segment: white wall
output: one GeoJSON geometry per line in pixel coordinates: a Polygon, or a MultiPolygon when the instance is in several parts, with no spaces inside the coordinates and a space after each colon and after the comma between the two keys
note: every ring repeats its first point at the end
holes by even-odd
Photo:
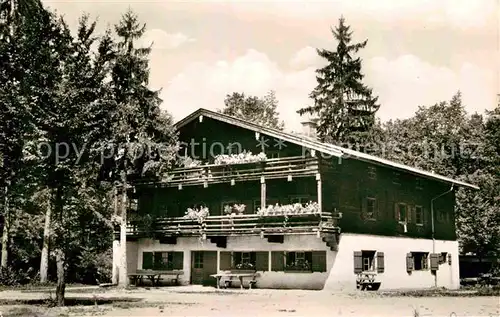
{"type": "Polygon", "coordinates": [[[138,242],[128,241],[127,242],[127,269],[128,273],[132,273],[136,272],[138,265],[137,266],[138,250],[138,242]]]}
{"type": "MultiPolygon", "coordinates": [[[[353,254],[354,251],[373,250],[384,252],[385,272],[377,275],[377,280],[381,282],[381,289],[404,289],[429,288],[435,285],[434,276],[430,270],[420,271],[413,271],[409,274],[406,268],[406,254],[412,252],[427,252],[432,253],[432,240],[426,239],[417,239],[401,237],[388,237],[354,234],[341,234],[339,249],[333,269],[325,284],[325,289],[334,290],[356,290],[353,254]]],[[[440,265],[437,274],[437,286],[452,289],[459,288],[458,242],[436,240],[436,253],[446,252],[452,255],[452,264],[445,263],[440,265]]]]}
{"type": "MultiPolygon", "coordinates": [[[[182,237],[177,239],[177,245],[160,244],[158,240],[143,239],[139,241],[137,264],[137,268],[142,268],[142,252],[167,251],[184,251],[184,260],[183,267],[184,275],[180,280],[181,284],[189,284],[190,275],[191,251],[274,251],[327,250],[326,244],[315,235],[285,236],[283,244],[279,243],[269,243],[266,239],[262,239],[258,236],[236,237],[228,237],[226,249],[219,248],[208,240],[201,241],[197,238],[182,237]]],[[[268,272],[259,272],[260,275],[258,279],[257,286],[263,288],[289,288],[322,289],[329,272],[299,273],[268,272]]],[[[333,263],[334,253],[328,249],[327,254],[327,270],[333,263]]],[[[269,255],[269,263],[271,260],[271,255],[269,255]]],[[[233,285],[238,286],[236,281],[233,285]]]]}
{"type": "MultiPolygon", "coordinates": [[[[160,251],[184,251],[184,263],[183,267],[184,275],[180,280],[181,284],[189,284],[190,276],[191,251],[274,251],[327,250],[327,272],[301,273],[269,272],[261,272],[256,286],[263,288],[292,288],[309,289],[356,290],[356,276],[354,269],[353,251],[372,250],[384,252],[385,272],[377,275],[377,279],[381,282],[381,289],[397,289],[428,288],[434,286],[434,275],[429,271],[414,271],[409,275],[406,270],[406,254],[412,252],[432,252],[432,240],[397,237],[388,237],[343,233],[340,238],[339,252],[332,252],[322,240],[315,235],[303,235],[285,236],[283,244],[277,243],[269,243],[266,239],[262,239],[258,236],[236,237],[228,237],[226,249],[219,248],[208,240],[201,241],[197,238],[182,237],[177,239],[177,245],[160,244],[158,240],[144,239],[138,240],[136,253],[129,251],[128,257],[136,256],[133,261],[134,269],[129,265],[129,272],[142,267],[142,253],[160,251]]],[[[452,289],[459,288],[458,249],[458,242],[437,240],[435,253],[446,252],[452,254],[452,264],[445,263],[440,265],[437,274],[438,287],[444,287],[452,289]]],[[[269,254],[269,262],[272,260],[269,254]]]]}

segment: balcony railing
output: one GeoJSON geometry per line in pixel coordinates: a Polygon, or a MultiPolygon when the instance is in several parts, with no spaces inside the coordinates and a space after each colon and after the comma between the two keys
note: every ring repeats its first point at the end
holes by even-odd
{"type": "Polygon", "coordinates": [[[174,170],[162,181],[169,186],[188,185],[200,185],[206,183],[221,183],[233,181],[258,180],[263,176],[267,179],[285,178],[289,175],[293,177],[299,177],[315,175],[319,170],[318,159],[314,157],[306,157],[300,156],[298,157],[290,157],[271,159],[262,162],[244,163],[228,165],[205,165],[188,168],[180,168],[174,170]]]}
{"type": "Polygon", "coordinates": [[[197,236],[201,237],[214,236],[249,235],[295,234],[320,232],[321,233],[331,233],[340,232],[336,222],[340,215],[329,212],[321,212],[323,213],[308,214],[260,216],[255,214],[245,215],[209,216],[200,222],[186,218],[164,218],[156,219],[148,228],[139,222],[129,223],[127,234],[129,236],[143,237],[150,236],[158,237],[177,236],[197,236]]]}

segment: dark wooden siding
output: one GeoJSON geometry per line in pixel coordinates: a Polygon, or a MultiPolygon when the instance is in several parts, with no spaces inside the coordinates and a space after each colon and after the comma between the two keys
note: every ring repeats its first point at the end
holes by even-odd
{"type": "MultiPolygon", "coordinates": [[[[395,176],[394,170],[389,168],[351,159],[343,160],[339,165],[338,158],[328,159],[321,163],[323,190],[323,208],[327,210],[337,208],[343,215],[340,224],[342,232],[379,234],[378,235],[395,235],[431,238],[430,203],[432,198],[448,190],[451,185],[428,179],[420,179],[421,189],[417,188],[417,180],[418,176],[401,172],[395,176]],[[411,214],[406,233],[395,217],[395,203],[406,203],[411,214]],[[365,219],[363,212],[366,207],[365,202],[367,197],[376,197],[376,220],[365,219]],[[424,214],[424,223],[421,227],[415,223],[415,206],[422,206],[424,214]],[[371,174],[374,170],[375,167],[375,177],[371,174]]],[[[434,205],[435,217],[435,239],[456,240],[454,217],[454,195],[451,193],[436,200],[434,205]],[[444,214],[438,218],[438,212],[444,214]]]]}
{"type": "MultiPolygon", "coordinates": [[[[229,154],[228,145],[236,143],[241,144],[242,150],[250,151],[255,154],[261,152],[261,148],[257,146],[258,144],[255,136],[255,132],[248,130],[209,118],[203,118],[202,122],[195,120],[180,129],[179,138],[180,142],[188,145],[188,155],[194,155],[199,158],[202,158],[209,161],[213,159],[213,155],[222,154],[220,143],[225,146],[224,154],[229,154]],[[198,144],[193,147],[190,145],[196,143],[198,144]]],[[[298,156],[302,155],[302,147],[287,142],[280,150],[277,140],[271,137],[261,134],[267,141],[267,146],[264,151],[270,156],[279,152],[280,157],[293,156],[298,156]]]]}

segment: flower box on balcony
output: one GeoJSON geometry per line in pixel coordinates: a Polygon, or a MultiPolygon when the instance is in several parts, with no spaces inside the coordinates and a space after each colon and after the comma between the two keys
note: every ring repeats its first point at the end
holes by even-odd
{"type": "Polygon", "coordinates": [[[261,162],[267,160],[266,154],[262,153],[255,155],[250,152],[245,151],[239,154],[221,155],[217,155],[215,158],[215,165],[222,165],[245,164],[254,164],[257,162],[261,162]]]}

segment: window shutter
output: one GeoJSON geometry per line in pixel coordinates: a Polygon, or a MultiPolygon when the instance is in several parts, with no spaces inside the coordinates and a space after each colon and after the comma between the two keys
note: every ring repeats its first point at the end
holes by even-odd
{"type": "Polygon", "coordinates": [[[231,252],[223,251],[221,252],[220,253],[220,270],[230,270],[231,268],[231,252]]]}
{"type": "Polygon", "coordinates": [[[377,272],[380,273],[384,273],[385,266],[384,263],[384,253],[382,252],[377,252],[377,272]]]}
{"type": "Polygon", "coordinates": [[[242,253],[240,252],[233,252],[232,255],[232,260],[231,262],[233,266],[235,266],[242,263],[242,253]]]}
{"type": "Polygon", "coordinates": [[[163,267],[163,263],[162,252],[155,252],[154,254],[154,258],[153,269],[158,270],[165,268],[163,267]]]}
{"type": "Polygon", "coordinates": [[[271,267],[272,271],[284,271],[284,255],[282,251],[273,251],[271,254],[271,267]]]}
{"type": "Polygon", "coordinates": [[[269,267],[269,252],[265,251],[261,251],[263,252],[257,252],[255,253],[256,261],[255,259],[256,266],[256,270],[259,271],[268,271],[269,267]]]}
{"type": "Polygon", "coordinates": [[[394,216],[395,220],[399,221],[398,208],[398,204],[396,201],[394,204],[394,216]]]}
{"type": "Polygon", "coordinates": [[[312,254],[312,271],[315,272],[325,272],[327,271],[326,266],[326,251],[313,251],[312,254]]]}
{"type": "Polygon", "coordinates": [[[143,252],[143,260],[142,267],[144,270],[149,269],[153,269],[153,253],[151,252],[143,252]]]}
{"type": "Polygon", "coordinates": [[[354,251],[354,273],[356,274],[361,273],[363,269],[362,252],[360,251],[354,251]]]}
{"type": "Polygon", "coordinates": [[[407,210],[408,208],[407,213],[407,223],[411,223],[413,218],[413,213],[415,209],[414,206],[410,205],[408,205],[407,210]]]}
{"type": "Polygon", "coordinates": [[[407,253],[406,260],[407,273],[408,272],[414,271],[413,270],[414,268],[413,257],[411,253],[407,253]]]}
{"type": "Polygon", "coordinates": [[[431,270],[437,271],[439,268],[439,257],[440,255],[436,253],[431,253],[430,256],[430,266],[431,270]]]}
{"type": "Polygon", "coordinates": [[[178,270],[182,270],[183,268],[183,264],[184,252],[173,252],[173,267],[171,268],[178,270]]]}
{"type": "Polygon", "coordinates": [[[374,206],[373,217],[374,219],[378,219],[378,215],[379,211],[378,207],[379,205],[379,200],[377,196],[376,199],[374,201],[374,206]]]}

